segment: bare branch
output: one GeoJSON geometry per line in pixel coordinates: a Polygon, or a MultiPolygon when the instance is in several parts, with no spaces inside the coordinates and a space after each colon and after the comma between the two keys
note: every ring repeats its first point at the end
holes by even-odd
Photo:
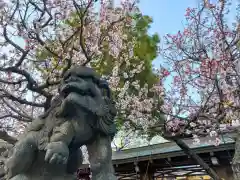
{"type": "Polygon", "coordinates": [[[7,107],[13,112],[16,114],[18,114],[19,117],[23,117],[22,118],[18,118],[18,120],[22,121],[23,118],[24,122],[31,122],[33,117],[28,116],[26,113],[23,113],[19,110],[18,110],[11,105],[10,105],[9,101],[8,103],[5,99],[2,99],[2,100],[7,107]]]}
{"type": "Polygon", "coordinates": [[[78,16],[80,19],[80,27],[79,31],[80,29],[79,42],[80,46],[87,60],[83,65],[84,65],[88,64],[91,60],[91,55],[90,57],[86,49],[84,44],[83,33],[84,23],[84,19],[86,18],[85,16],[90,6],[92,5],[93,1],[94,0],[91,0],[89,1],[87,6],[85,10],[84,11],[83,13],[80,6],[79,8],[79,6],[75,0],[73,0],[73,2],[74,6],[77,11],[78,16]]]}
{"type": "Polygon", "coordinates": [[[44,107],[44,103],[42,104],[38,103],[30,102],[25,99],[21,99],[20,97],[16,97],[10,93],[5,90],[1,89],[0,92],[4,92],[2,93],[4,94],[0,95],[0,98],[7,98],[13,101],[18,102],[18,103],[32,106],[39,107],[44,107]]]}

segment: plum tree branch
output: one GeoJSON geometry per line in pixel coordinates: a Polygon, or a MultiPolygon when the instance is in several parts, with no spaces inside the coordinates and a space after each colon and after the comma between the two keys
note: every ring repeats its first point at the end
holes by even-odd
{"type": "Polygon", "coordinates": [[[3,89],[0,89],[0,92],[2,92],[2,95],[1,93],[0,98],[8,98],[9,100],[17,102],[21,104],[33,106],[38,107],[44,107],[44,103],[38,103],[30,102],[25,99],[20,99],[22,98],[18,97],[15,96],[3,89]]]}
{"type": "Polygon", "coordinates": [[[22,113],[20,110],[16,110],[18,109],[14,107],[8,102],[3,98],[2,100],[7,107],[13,112],[17,114],[19,116],[23,118],[20,119],[19,117],[18,120],[22,120],[20,121],[24,120],[24,122],[31,122],[33,118],[33,117],[28,116],[26,113],[22,113]]]}

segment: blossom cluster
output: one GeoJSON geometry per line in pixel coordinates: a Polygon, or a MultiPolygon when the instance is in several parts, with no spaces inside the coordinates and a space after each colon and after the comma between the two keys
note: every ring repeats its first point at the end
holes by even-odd
{"type": "Polygon", "coordinates": [[[12,2],[0,3],[0,46],[1,50],[0,73],[0,94],[1,98],[0,105],[1,116],[0,127],[17,133],[16,129],[24,129],[27,123],[37,116],[49,107],[49,103],[57,91],[57,87],[63,74],[67,69],[76,64],[93,67],[107,80],[113,92],[117,108],[119,112],[116,120],[123,119],[123,125],[130,128],[134,125],[146,132],[150,126],[154,125],[158,118],[153,116],[153,111],[160,112],[158,101],[163,95],[163,90],[162,85],[157,84],[150,88],[147,83],[143,85],[135,77],[139,75],[145,68],[144,64],[134,53],[134,48],[136,40],[135,36],[130,36],[127,30],[134,26],[135,21],[134,14],[141,14],[134,1],[122,1],[119,7],[114,7],[106,1],[100,1],[99,8],[94,0],[82,0],[78,1],[70,0],[61,1],[57,0],[39,1],[30,0],[26,1],[14,0],[12,2]]]}
{"type": "MultiPolygon", "coordinates": [[[[166,127],[173,135],[186,134],[191,134],[196,138],[202,135],[209,135],[218,137],[220,133],[232,131],[239,121],[239,59],[239,50],[237,46],[240,36],[238,28],[237,21],[231,24],[226,20],[229,16],[230,1],[221,1],[211,5],[204,3],[198,8],[187,8],[185,16],[186,22],[185,29],[173,35],[169,34],[165,35],[165,46],[162,50],[162,54],[170,66],[166,69],[164,74],[168,73],[168,78],[171,82],[170,86],[167,90],[164,110],[169,116],[166,127]]],[[[239,19],[238,14],[235,19],[239,19]]],[[[219,143],[219,138],[215,141],[219,143]]]]}

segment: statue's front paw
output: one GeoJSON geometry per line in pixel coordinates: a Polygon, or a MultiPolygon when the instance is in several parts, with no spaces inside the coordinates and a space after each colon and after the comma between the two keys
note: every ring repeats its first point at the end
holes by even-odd
{"type": "Polygon", "coordinates": [[[66,164],[69,156],[69,151],[68,147],[65,143],[61,142],[52,142],[47,145],[46,150],[45,161],[50,163],[51,164],[66,164]]]}

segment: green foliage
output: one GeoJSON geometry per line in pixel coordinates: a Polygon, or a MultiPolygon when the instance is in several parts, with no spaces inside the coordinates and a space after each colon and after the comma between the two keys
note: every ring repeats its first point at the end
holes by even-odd
{"type": "Polygon", "coordinates": [[[139,14],[136,14],[134,18],[136,22],[136,26],[135,26],[130,34],[134,37],[135,36],[137,40],[134,49],[134,55],[138,57],[140,61],[144,61],[144,65],[145,69],[138,75],[137,79],[141,80],[140,81],[141,86],[142,85],[147,82],[150,87],[157,82],[157,78],[155,74],[153,74],[152,67],[152,61],[157,57],[158,45],[159,41],[160,43],[159,35],[155,34],[151,36],[147,34],[147,32],[150,27],[150,23],[152,23],[152,19],[148,16],[143,16],[139,14]]]}
{"type": "MultiPolygon", "coordinates": [[[[157,76],[153,73],[152,68],[152,61],[157,57],[158,45],[160,41],[158,34],[149,35],[148,30],[150,27],[151,22],[152,24],[152,19],[148,16],[140,14],[135,14],[130,17],[133,21],[134,25],[130,28],[126,26],[124,29],[124,33],[128,36],[127,37],[125,44],[129,42],[134,42],[133,57],[135,58],[129,59],[130,67],[128,67],[124,64],[119,68],[125,72],[129,72],[134,69],[141,63],[145,64],[144,65],[144,70],[135,77],[131,79],[129,79],[130,81],[139,80],[142,87],[146,82],[149,86],[150,89],[158,80],[157,76]]],[[[114,66],[114,62],[119,60],[112,57],[109,53],[109,44],[107,41],[103,41],[101,50],[103,55],[101,56],[99,60],[95,62],[91,62],[91,65],[99,74],[108,76],[111,73],[114,66]]],[[[73,28],[80,26],[79,18],[77,13],[73,12],[71,16],[66,20],[62,23],[73,28]]],[[[46,59],[51,57],[51,58],[55,59],[47,50],[43,50],[39,49],[37,52],[37,56],[39,61],[46,59]]],[[[121,78],[121,83],[124,84],[124,77],[121,78]]],[[[52,43],[52,48],[55,48],[54,43],[52,43]]],[[[102,33],[104,33],[105,29],[102,29],[102,33]]],[[[121,51],[122,54],[127,52],[121,51]]]]}
{"type": "MultiPolygon", "coordinates": [[[[160,42],[160,38],[157,34],[149,35],[148,31],[152,22],[152,20],[149,16],[145,16],[141,14],[135,14],[131,17],[134,21],[132,28],[126,27],[124,29],[124,34],[128,35],[125,43],[130,42],[134,42],[133,53],[133,58],[129,59],[130,65],[129,67],[124,64],[121,65],[120,70],[127,72],[129,72],[135,69],[137,65],[143,62],[144,70],[134,77],[130,79],[126,79],[132,82],[139,79],[140,83],[140,87],[147,83],[149,88],[150,88],[159,81],[158,77],[154,73],[152,69],[152,64],[153,60],[157,57],[158,53],[158,43],[160,42]]],[[[109,46],[108,42],[104,42],[102,50],[103,54],[102,60],[97,63],[92,63],[91,66],[95,68],[100,74],[107,75],[111,73],[114,66],[114,61],[118,61],[118,59],[114,59],[109,53],[109,46]]],[[[122,129],[121,128],[126,120],[126,119],[119,114],[116,123],[118,129],[122,129]]],[[[156,111],[152,111],[153,117],[158,118],[160,123],[164,122],[164,118],[162,114],[156,111]]],[[[130,121],[129,122],[131,127],[139,132],[143,132],[142,127],[137,125],[130,121]]],[[[159,133],[157,132],[149,131],[148,135],[150,138],[159,133]]],[[[121,77],[120,83],[124,84],[125,78],[121,77]]],[[[149,97],[154,95],[149,93],[149,97]]],[[[128,53],[124,51],[120,53],[128,53]]]]}
{"type": "MultiPolygon", "coordinates": [[[[128,72],[136,68],[136,66],[143,62],[145,69],[130,81],[139,80],[142,87],[146,82],[149,86],[150,89],[158,80],[157,76],[153,73],[152,68],[152,61],[157,57],[158,45],[160,41],[158,34],[150,35],[148,34],[148,30],[150,27],[151,22],[152,24],[152,19],[148,16],[144,16],[140,14],[136,14],[129,18],[134,19],[134,24],[131,28],[127,27],[124,28],[124,32],[127,36],[125,44],[129,42],[134,42],[133,53],[134,58],[130,59],[129,58],[130,66],[131,67],[127,67],[125,63],[121,65],[120,69],[128,72]]],[[[103,56],[100,58],[103,60],[91,64],[100,74],[107,75],[112,71],[114,65],[114,61],[118,61],[118,59],[114,59],[109,53],[109,46],[107,42],[103,42],[103,49],[102,47],[103,56]]],[[[124,51],[120,53],[128,53],[124,51]]],[[[125,79],[122,77],[122,82],[125,79]]]]}
{"type": "MultiPolygon", "coordinates": [[[[141,88],[147,82],[149,89],[155,84],[159,81],[158,76],[153,72],[152,68],[152,64],[153,60],[157,57],[158,53],[158,45],[160,41],[158,34],[149,35],[148,32],[150,26],[153,21],[151,17],[137,13],[130,16],[129,17],[133,22],[131,27],[124,25],[123,32],[127,37],[122,41],[127,45],[130,41],[133,45],[132,59],[131,56],[128,60],[131,66],[127,66],[125,63],[121,64],[120,69],[121,72],[130,72],[143,62],[144,69],[140,73],[133,77],[125,78],[124,79],[123,74],[120,73],[120,88],[123,84],[127,80],[131,82],[139,80],[141,88]]],[[[119,59],[112,56],[109,52],[110,46],[107,40],[103,39],[102,44],[100,50],[103,54],[99,57],[94,57],[98,60],[90,62],[92,67],[100,74],[106,76],[111,75],[113,69],[119,59]]],[[[79,18],[77,14],[73,12],[69,18],[62,23],[73,28],[76,28],[80,26],[79,18]]],[[[52,56],[52,55],[42,50],[37,52],[39,60],[48,58],[52,56]]],[[[119,115],[116,123],[119,130],[127,119],[119,115]]],[[[162,123],[164,118],[162,114],[157,111],[153,111],[152,113],[155,118],[159,117],[159,119],[162,123]]],[[[141,131],[142,129],[132,122],[130,122],[132,128],[141,131]]],[[[124,53],[129,53],[124,47],[119,56],[123,56],[124,53]]],[[[151,137],[157,133],[149,130],[149,136],[151,137]]],[[[107,30],[102,28],[100,33],[104,34],[107,30]]],[[[113,96],[117,96],[119,92],[114,92],[113,96]]],[[[154,95],[149,93],[149,96],[151,97],[154,95]]],[[[54,49],[54,43],[52,43],[53,47],[54,49]]],[[[163,101],[160,98],[159,101],[163,101]]],[[[53,61],[55,59],[52,57],[53,61]]],[[[162,104],[162,102],[159,103],[162,104]]]]}

